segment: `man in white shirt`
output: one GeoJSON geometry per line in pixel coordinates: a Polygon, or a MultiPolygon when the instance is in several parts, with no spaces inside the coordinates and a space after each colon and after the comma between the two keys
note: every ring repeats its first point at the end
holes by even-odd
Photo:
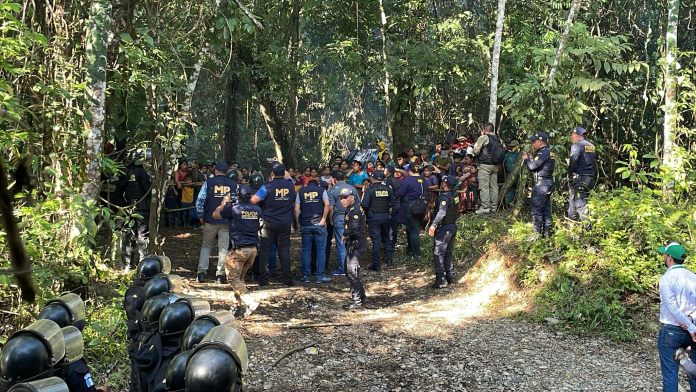
{"type": "MultiPolygon", "coordinates": [[[[659,281],[660,303],[660,320],[661,326],[658,336],[658,349],[663,380],[663,392],[677,392],[679,364],[674,357],[678,349],[696,345],[696,326],[693,321],[692,315],[696,316],[696,274],[688,270],[683,264],[687,256],[685,248],[680,243],[673,242],[657,249],[664,257],[664,265],[668,268],[659,281]]],[[[691,391],[696,392],[696,380],[689,379],[691,391]]],[[[696,360],[696,350],[692,350],[691,361],[696,360]]]]}

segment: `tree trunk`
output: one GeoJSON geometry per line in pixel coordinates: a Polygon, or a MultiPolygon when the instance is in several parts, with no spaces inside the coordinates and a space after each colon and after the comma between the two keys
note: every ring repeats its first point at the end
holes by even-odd
{"type": "Polygon", "coordinates": [[[381,55],[383,64],[384,75],[383,88],[385,111],[385,129],[386,133],[385,137],[388,148],[393,154],[394,141],[393,143],[393,131],[390,108],[391,104],[389,91],[390,87],[390,77],[388,68],[387,45],[387,19],[384,6],[384,0],[379,0],[380,20],[380,30],[382,47],[382,51],[381,55]]]}
{"type": "Polygon", "coordinates": [[[290,150],[290,144],[287,138],[291,137],[288,133],[280,116],[278,115],[275,103],[266,97],[260,100],[259,108],[270,137],[273,142],[278,160],[284,163],[288,167],[295,166],[294,155],[290,150]]]}
{"type": "Polygon", "coordinates": [[[224,145],[224,156],[227,161],[233,161],[237,159],[239,140],[239,117],[238,96],[240,92],[240,83],[239,76],[233,71],[227,75],[227,85],[225,101],[225,122],[224,145]]]}
{"type": "Polygon", "coordinates": [[[490,96],[490,101],[488,121],[489,122],[496,125],[497,99],[499,64],[505,13],[505,6],[506,0],[498,0],[498,12],[497,17],[495,37],[493,51],[491,59],[491,73],[490,96]]]}
{"type": "Polygon", "coordinates": [[[394,149],[393,153],[394,159],[399,154],[404,152],[413,145],[415,122],[414,118],[413,87],[410,81],[406,81],[398,80],[395,97],[392,102],[393,108],[393,125],[394,149]]]}
{"type": "MultiPolygon", "coordinates": [[[[681,163],[676,153],[676,136],[678,117],[676,104],[677,88],[676,74],[678,42],[678,20],[680,5],[680,0],[669,0],[666,34],[665,64],[664,77],[664,118],[663,139],[663,165],[668,168],[672,175],[677,174],[681,168],[681,163]]],[[[669,193],[674,184],[666,184],[665,191],[669,193]]]]}
{"type": "Polygon", "coordinates": [[[106,62],[108,46],[107,42],[109,19],[111,9],[109,0],[95,0],[91,3],[88,27],[88,33],[86,49],[86,57],[91,104],[89,110],[90,116],[85,149],[85,157],[87,161],[85,172],[85,180],[82,190],[82,195],[85,200],[95,200],[99,194],[101,177],[101,159],[100,155],[104,137],[105,108],[106,94],[106,62]]]}
{"type": "Polygon", "coordinates": [[[560,64],[564,48],[569,36],[570,30],[573,24],[574,19],[579,10],[583,0],[573,0],[565,25],[560,41],[557,48],[553,64],[549,73],[546,83],[546,89],[551,87],[560,64]]]}
{"type": "Polygon", "coordinates": [[[290,81],[290,93],[286,105],[286,128],[288,137],[286,139],[287,146],[286,161],[295,163],[297,161],[294,146],[295,139],[292,135],[297,135],[297,114],[299,99],[299,56],[298,54],[300,42],[300,19],[302,4],[302,0],[294,0],[292,12],[290,18],[287,46],[288,50],[288,59],[294,68],[291,74],[290,81]]]}

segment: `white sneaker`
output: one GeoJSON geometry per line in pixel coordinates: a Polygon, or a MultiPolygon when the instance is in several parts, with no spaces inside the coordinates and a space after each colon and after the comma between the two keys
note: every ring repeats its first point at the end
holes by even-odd
{"type": "Polygon", "coordinates": [[[482,214],[486,214],[490,212],[490,210],[485,208],[481,208],[477,210],[476,209],[475,213],[480,215],[482,214]]]}

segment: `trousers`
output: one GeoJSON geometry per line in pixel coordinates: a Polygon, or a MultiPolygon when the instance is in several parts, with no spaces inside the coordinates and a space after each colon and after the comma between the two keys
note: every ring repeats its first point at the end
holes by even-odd
{"type": "Polygon", "coordinates": [[[217,224],[205,223],[202,228],[203,238],[203,242],[199,256],[198,273],[206,273],[209,268],[209,261],[212,248],[216,243],[216,239],[217,237],[218,257],[216,271],[216,275],[225,275],[225,262],[229,247],[229,224],[217,224]]]}
{"type": "Polygon", "coordinates": [[[268,260],[272,245],[276,245],[280,260],[281,267],[283,274],[283,279],[285,283],[292,283],[290,253],[290,242],[291,224],[283,224],[264,222],[261,232],[259,275],[259,282],[266,282],[268,279],[267,267],[263,261],[268,260]]]}
{"type": "Polygon", "coordinates": [[[346,272],[346,276],[350,286],[350,293],[352,301],[356,304],[362,305],[365,302],[366,298],[365,290],[360,278],[360,260],[366,252],[366,245],[364,241],[356,240],[347,240],[346,272]]]}
{"type": "Polygon", "coordinates": [[[383,248],[384,254],[385,263],[389,265],[393,263],[393,257],[394,249],[392,241],[391,226],[390,216],[386,213],[374,214],[372,219],[368,220],[368,224],[369,234],[372,241],[372,247],[371,264],[373,268],[380,269],[381,254],[383,248]]]}
{"type": "Polygon", "coordinates": [[[478,183],[480,192],[481,208],[493,211],[497,210],[498,200],[498,173],[499,165],[480,164],[478,168],[478,183]]]}
{"type": "Polygon", "coordinates": [[[434,241],[434,256],[433,261],[435,274],[437,283],[440,283],[446,280],[448,283],[452,283],[454,279],[453,250],[456,231],[456,224],[448,224],[437,228],[435,232],[434,241]]]}
{"type": "Polygon", "coordinates": [[[551,195],[554,189],[554,184],[552,180],[547,180],[543,179],[536,182],[532,189],[531,204],[531,213],[534,223],[534,228],[535,232],[543,236],[548,237],[550,234],[552,224],[551,195]]]}
{"type": "Polygon", "coordinates": [[[239,296],[246,294],[248,290],[245,283],[245,276],[246,274],[253,264],[257,254],[256,246],[249,246],[231,250],[227,256],[225,267],[228,279],[236,295],[239,296]]]}

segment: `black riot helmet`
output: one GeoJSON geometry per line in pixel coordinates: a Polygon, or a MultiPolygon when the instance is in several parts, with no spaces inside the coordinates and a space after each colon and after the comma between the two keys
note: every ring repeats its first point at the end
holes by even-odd
{"type": "Polygon", "coordinates": [[[261,187],[264,183],[264,179],[262,175],[258,173],[255,173],[250,175],[249,180],[249,184],[252,189],[253,190],[257,190],[261,188],[261,187]]]}
{"type": "Polygon", "coordinates": [[[161,314],[168,305],[174,302],[179,298],[177,295],[169,293],[157,295],[147,300],[144,304],[141,311],[142,319],[142,324],[145,329],[152,330],[157,329],[161,314]]]}
{"type": "Polygon", "coordinates": [[[238,193],[239,200],[243,202],[250,202],[253,194],[253,191],[247,186],[241,186],[238,193]]]}
{"type": "Polygon", "coordinates": [[[55,377],[50,377],[39,380],[31,382],[23,383],[18,384],[10,388],[8,392],[69,392],[69,389],[66,383],[61,378],[55,377]]]}
{"type": "Polygon", "coordinates": [[[65,357],[65,343],[63,334],[59,326],[51,320],[42,319],[36,321],[26,328],[12,335],[0,353],[0,377],[4,383],[14,384],[20,382],[29,381],[47,377],[51,375],[55,365],[65,357]]]}
{"type": "Polygon", "coordinates": [[[171,261],[167,256],[159,255],[148,255],[142,260],[141,260],[136,269],[136,273],[139,278],[147,281],[159,273],[169,274],[171,271],[171,261]]]}
{"type": "Polygon", "coordinates": [[[183,351],[172,359],[167,368],[165,379],[167,390],[169,392],[181,392],[185,391],[185,374],[186,366],[190,357],[191,351],[183,351]]]}
{"type": "Polygon", "coordinates": [[[162,336],[167,336],[183,334],[196,317],[210,312],[210,306],[207,301],[199,299],[182,298],[164,308],[159,317],[159,331],[162,336]]]}
{"type": "Polygon", "coordinates": [[[227,171],[226,176],[230,179],[234,181],[238,181],[239,174],[238,174],[237,170],[231,169],[227,171]]]}
{"type": "Polygon", "coordinates": [[[231,311],[222,310],[198,317],[189,325],[184,334],[182,340],[182,350],[190,350],[196,347],[210,330],[219,325],[229,324],[236,319],[231,311]]]}
{"type": "Polygon", "coordinates": [[[210,346],[202,350],[198,350],[190,357],[186,367],[185,378],[185,390],[188,392],[208,392],[212,391],[221,392],[234,392],[241,391],[242,379],[240,370],[236,361],[230,354],[220,347],[210,346]]]}
{"type": "Polygon", "coordinates": [[[181,277],[177,275],[168,275],[163,273],[159,273],[150,279],[144,286],[144,295],[146,300],[160,294],[167,293],[180,292],[183,285],[183,281],[181,277]]]}
{"type": "Polygon", "coordinates": [[[82,329],[85,317],[85,306],[83,301],[79,295],[72,293],[67,293],[56,299],[53,299],[47,302],[47,303],[37,317],[37,319],[47,319],[53,321],[61,327],[61,328],[73,325],[78,326],[78,328],[82,329]]]}

